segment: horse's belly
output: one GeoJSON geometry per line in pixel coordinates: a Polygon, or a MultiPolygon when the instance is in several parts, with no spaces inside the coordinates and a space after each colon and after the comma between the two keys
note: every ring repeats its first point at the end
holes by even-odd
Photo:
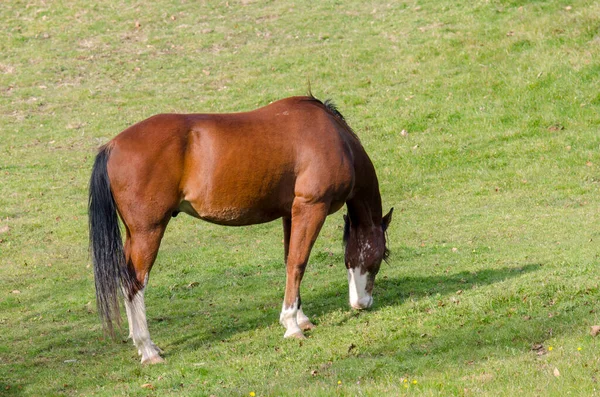
{"type": "Polygon", "coordinates": [[[249,209],[232,208],[224,208],[203,213],[199,216],[202,219],[216,224],[232,226],[242,226],[263,223],[271,221],[281,217],[281,215],[264,211],[249,209]]]}
{"type": "Polygon", "coordinates": [[[231,226],[242,226],[270,222],[285,215],[285,211],[281,209],[267,208],[263,208],[259,206],[218,205],[214,204],[208,205],[204,203],[183,201],[179,206],[179,210],[195,217],[215,224],[231,226]]]}

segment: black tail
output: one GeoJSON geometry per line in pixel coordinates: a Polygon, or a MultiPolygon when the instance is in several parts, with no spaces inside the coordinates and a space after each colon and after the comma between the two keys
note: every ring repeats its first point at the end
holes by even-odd
{"type": "Polygon", "coordinates": [[[107,171],[107,164],[110,154],[109,146],[103,146],[96,157],[91,176],[89,188],[89,200],[88,205],[90,250],[94,268],[97,306],[98,312],[105,327],[111,337],[115,337],[114,326],[120,327],[121,321],[120,309],[118,300],[121,295],[121,285],[128,280],[124,252],[115,201],[112,194],[107,171]]]}

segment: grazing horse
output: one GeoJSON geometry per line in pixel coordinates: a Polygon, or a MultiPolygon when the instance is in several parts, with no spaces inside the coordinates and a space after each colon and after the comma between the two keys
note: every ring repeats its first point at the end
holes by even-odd
{"type": "Polygon", "coordinates": [[[89,191],[89,221],[91,256],[93,260],[98,311],[109,334],[114,337],[114,325],[120,325],[119,294],[123,293],[131,337],[144,363],[161,363],[160,349],[151,341],[147,325],[144,291],[169,219],[181,212],[219,225],[240,226],[267,222],[283,218],[284,251],[287,275],[280,322],[286,329],[284,337],[304,338],[303,331],[314,327],[302,309],[299,289],[311,249],[327,216],[339,210],[345,203],[347,207],[344,232],[345,256],[349,285],[350,305],[357,310],[372,306],[372,291],[375,277],[388,253],[385,232],[391,220],[392,210],[384,217],[376,172],[358,138],[332,103],[322,102],[311,96],[284,99],[250,112],[226,114],[162,114],[151,117],[126,129],[100,149],[94,162],[89,191]],[[126,235],[123,245],[118,218],[123,222],[126,235]]]}

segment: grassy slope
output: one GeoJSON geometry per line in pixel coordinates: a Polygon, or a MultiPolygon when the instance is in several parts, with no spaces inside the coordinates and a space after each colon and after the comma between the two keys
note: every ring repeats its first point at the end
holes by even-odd
{"type": "Polygon", "coordinates": [[[593,1],[482,1],[463,4],[448,1],[386,2],[168,2],[140,3],[10,2],[0,8],[4,34],[0,38],[0,231],[0,276],[0,393],[32,395],[198,395],[356,394],[407,393],[430,395],[565,395],[568,391],[595,394],[599,368],[596,341],[588,335],[589,326],[597,323],[598,274],[597,269],[600,93],[600,7],[593,1]],[[282,340],[283,331],[277,322],[284,284],[280,225],[276,223],[240,229],[219,227],[182,217],[174,219],[165,237],[147,296],[152,337],[166,351],[167,366],[140,367],[132,346],[104,341],[94,308],[93,280],[87,257],[86,187],[95,148],[130,124],[158,112],[227,111],[251,109],[282,97],[305,93],[308,78],[317,97],[333,97],[361,137],[378,170],[385,207],[395,206],[397,212],[389,234],[394,257],[378,278],[375,309],[362,314],[349,311],[341,245],[341,213],[329,219],[314,250],[303,287],[305,310],[319,326],[304,343],[282,340]],[[531,348],[542,343],[541,356],[531,348]]]}

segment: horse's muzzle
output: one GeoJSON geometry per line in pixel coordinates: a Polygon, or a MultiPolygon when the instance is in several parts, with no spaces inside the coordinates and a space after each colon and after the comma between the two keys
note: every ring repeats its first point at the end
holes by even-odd
{"type": "Polygon", "coordinates": [[[373,303],[373,299],[372,295],[368,295],[353,301],[351,299],[350,304],[353,309],[361,310],[366,309],[367,309],[371,307],[373,303]]]}
{"type": "Polygon", "coordinates": [[[362,273],[359,268],[350,268],[348,271],[349,293],[349,302],[351,307],[355,309],[366,309],[372,306],[373,300],[370,289],[372,289],[372,277],[370,281],[368,272],[362,273]],[[370,284],[371,288],[367,288],[370,284]]]}

